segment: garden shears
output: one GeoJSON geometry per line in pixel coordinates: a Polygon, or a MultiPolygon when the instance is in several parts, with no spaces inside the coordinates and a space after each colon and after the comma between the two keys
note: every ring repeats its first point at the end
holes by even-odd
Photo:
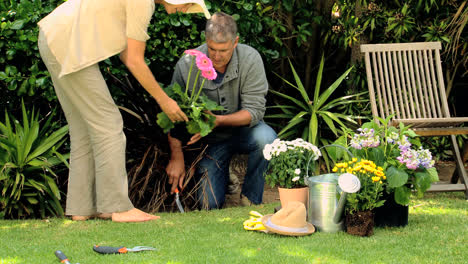
{"type": "Polygon", "coordinates": [[[152,250],[156,250],[156,248],[144,246],[138,246],[131,248],[122,247],[118,247],[100,246],[96,245],[92,247],[94,251],[101,254],[124,254],[130,252],[135,252],[152,250]]]}
{"type": "Polygon", "coordinates": [[[258,231],[268,233],[268,231],[264,226],[262,223],[261,219],[263,216],[263,215],[256,211],[251,211],[249,212],[250,218],[246,220],[243,222],[243,226],[245,230],[254,231],[258,231]]]}

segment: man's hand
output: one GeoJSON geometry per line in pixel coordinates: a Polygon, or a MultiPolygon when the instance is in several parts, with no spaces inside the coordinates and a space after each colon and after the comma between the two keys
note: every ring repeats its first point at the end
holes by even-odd
{"type": "Polygon", "coordinates": [[[171,188],[171,194],[174,193],[174,192],[177,187],[177,185],[179,185],[179,189],[181,189],[183,185],[183,183],[185,176],[185,168],[184,161],[182,160],[175,160],[171,159],[168,164],[166,168],[166,174],[167,172],[169,178],[168,182],[172,185],[171,188]]]}
{"type": "Polygon", "coordinates": [[[188,145],[194,144],[195,143],[201,139],[202,137],[200,133],[197,133],[193,135],[190,140],[187,144],[188,145]]]}

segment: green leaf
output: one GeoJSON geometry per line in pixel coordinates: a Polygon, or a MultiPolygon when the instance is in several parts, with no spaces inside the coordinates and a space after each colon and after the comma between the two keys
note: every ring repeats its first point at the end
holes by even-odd
{"type": "Polygon", "coordinates": [[[54,132],[48,137],[42,141],[40,143],[31,154],[27,156],[26,162],[32,159],[33,159],[47,151],[65,136],[68,134],[68,125],[62,127],[54,132]]]}
{"type": "Polygon", "coordinates": [[[338,87],[341,83],[347,76],[351,71],[354,68],[352,67],[351,67],[343,74],[328,88],[321,94],[318,100],[319,101],[317,101],[313,103],[317,104],[316,109],[321,108],[322,106],[325,102],[330,96],[338,87]]]}
{"type": "Polygon", "coordinates": [[[431,183],[432,183],[431,179],[431,175],[427,171],[424,171],[420,172],[416,172],[415,175],[415,181],[414,185],[415,185],[418,197],[422,197],[423,193],[428,189],[431,187],[431,183]]]}
{"type": "Polygon", "coordinates": [[[161,113],[157,114],[157,124],[162,128],[164,133],[168,133],[173,127],[174,129],[174,124],[164,112],[159,112],[161,113]]]}
{"type": "Polygon", "coordinates": [[[308,112],[303,111],[299,113],[293,118],[289,121],[287,126],[282,129],[278,134],[279,136],[281,135],[287,131],[293,128],[299,124],[306,121],[305,120],[305,119],[302,117],[308,114],[308,112]]]}
{"type": "Polygon", "coordinates": [[[408,205],[410,201],[411,191],[412,190],[405,186],[400,186],[395,189],[394,196],[396,202],[401,205],[408,205]]]}
{"type": "Polygon", "coordinates": [[[202,131],[201,130],[201,129],[198,122],[194,120],[189,120],[191,121],[187,122],[186,128],[187,126],[187,130],[190,134],[194,134],[202,131]]]}
{"type": "Polygon", "coordinates": [[[27,199],[30,204],[38,204],[38,200],[36,198],[30,197],[25,198],[27,199]]]}
{"type": "Polygon", "coordinates": [[[22,29],[25,22],[23,19],[18,19],[20,20],[16,20],[11,24],[10,29],[17,30],[21,29],[21,27],[22,29]]]}
{"type": "Polygon", "coordinates": [[[323,73],[324,63],[324,55],[322,55],[321,61],[319,66],[319,70],[317,74],[315,87],[314,92],[314,109],[318,109],[319,107],[317,103],[318,103],[322,77],[323,73]]]}
{"type": "Polygon", "coordinates": [[[277,91],[271,90],[268,91],[270,92],[277,95],[289,100],[293,102],[297,105],[303,109],[307,111],[309,111],[309,107],[307,105],[300,101],[290,96],[277,91]]]}
{"type": "Polygon", "coordinates": [[[315,145],[317,145],[318,126],[317,114],[313,113],[312,114],[309,125],[309,142],[315,145]]]}
{"type": "Polygon", "coordinates": [[[385,172],[387,178],[388,186],[391,188],[395,188],[400,187],[407,183],[409,175],[403,170],[397,168],[393,166],[390,166],[385,172]]]}
{"type": "Polygon", "coordinates": [[[426,169],[430,176],[430,179],[431,183],[438,182],[439,180],[439,178],[437,170],[435,167],[431,167],[433,168],[426,169]]]}
{"type": "Polygon", "coordinates": [[[310,100],[307,94],[307,92],[304,87],[301,81],[292,64],[291,61],[289,61],[292,72],[297,85],[297,87],[305,102],[306,102],[310,109],[312,109],[309,102],[310,102],[310,100]]]}
{"type": "Polygon", "coordinates": [[[48,176],[44,174],[43,175],[44,179],[45,178],[48,185],[50,189],[54,195],[57,199],[60,199],[60,193],[55,181],[55,180],[48,176]]]}
{"type": "MultiPolygon", "coordinates": [[[[374,161],[375,164],[383,167],[387,159],[384,152],[381,148],[370,148],[368,152],[369,152],[369,158],[367,159],[374,161]]],[[[403,180],[403,178],[401,178],[398,180],[403,180]]],[[[399,183],[397,182],[393,182],[397,184],[399,183]]],[[[398,187],[396,186],[391,186],[394,187],[398,187]]],[[[397,179],[393,179],[391,180],[395,180],[397,179]]],[[[387,176],[388,178],[388,175],[387,176]]]]}

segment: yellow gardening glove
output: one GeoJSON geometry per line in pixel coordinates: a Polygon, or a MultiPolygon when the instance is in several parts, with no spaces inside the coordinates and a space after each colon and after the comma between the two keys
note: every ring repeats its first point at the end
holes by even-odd
{"type": "Polygon", "coordinates": [[[261,222],[261,217],[263,216],[259,213],[255,211],[250,211],[250,217],[249,219],[244,221],[243,224],[245,230],[254,231],[258,231],[267,233],[268,232],[261,222]]]}

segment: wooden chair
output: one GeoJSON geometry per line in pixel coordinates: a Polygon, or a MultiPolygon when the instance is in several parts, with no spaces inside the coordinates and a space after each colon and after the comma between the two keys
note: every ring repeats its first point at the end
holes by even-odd
{"type": "Polygon", "coordinates": [[[441,42],[422,42],[418,43],[372,44],[361,45],[361,50],[365,55],[365,61],[368,87],[373,115],[383,118],[394,113],[392,125],[396,125],[400,122],[410,126],[419,136],[450,136],[452,143],[457,168],[451,179],[450,183],[446,184],[439,183],[432,185],[429,191],[464,191],[468,200],[468,177],[461,154],[456,141],[455,134],[468,134],[468,127],[460,127],[461,124],[468,122],[468,117],[451,117],[449,111],[446,95],[440,56],[441,42]],[[457,183],[460,177],[461,183],[457,183]]]}

